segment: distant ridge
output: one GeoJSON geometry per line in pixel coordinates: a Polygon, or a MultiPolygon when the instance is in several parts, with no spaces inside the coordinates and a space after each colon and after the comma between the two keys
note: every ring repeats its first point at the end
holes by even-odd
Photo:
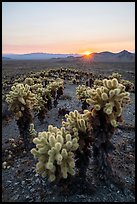
{"type": "MultiPolygon", "coordinates": [[[[106,51],[105,52],[95,53],[89,54],[91,55],[87,58],[91,61],[96,62],[134,62],[135,60],[135,53],[128,52],[127,50],[124,50],[118,53],[114,53],[106,51]]],[[[80,57],[83,58],[84,58],[84,56],[80,57]]]]}
{"type": "MultiPolygon", "coordinates": [[[[86,58],[85,57],[85,55],[77,54],[63,54],[45,53],[39,52],[37,53],[19,54],[3,54],[2,56],[2,60],[13,60],[11,59],[18,60],[40,60],[53,59],[64,58],[68,60],[73,60],[73,58],[82,59],[86,58]]],[[[124,50],[122,51],[117,53],[113,53],[108,51],[101,52],[99,53],[95,53],[95,52],[89,55],[88,58],[89,61],[98,62],[134,62],[135,60],[135,53],[132,53],[126,50],[124,50]]]]}
{"type": "Polygon", "coordinates": [[[39,59],[37,60],[44,59],[59,58],[64,58],[72,56],[73,57],[82,56],[79,54],[59,54],[47,53],[43,53],[39,52],[41,53],[36,53],[20,54],[3,54],[3,57],[7,57],[11,59],[22,60],[35,60],[39,59]]]}
{"type": "Polygon", "coordinates": [[[2,60],[11,60],[11,58],[6,57],[2,57],[2,60]]]}

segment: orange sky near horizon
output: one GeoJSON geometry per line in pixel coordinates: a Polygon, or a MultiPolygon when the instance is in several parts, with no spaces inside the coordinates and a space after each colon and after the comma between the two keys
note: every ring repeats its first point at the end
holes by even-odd
{"type": "Polygon", "coordinates": [[[87,47],[85,42],[85,46],[80,44],[75,46],[73,42],[72,46],[70,42],[66,49],[66,46],[67,42],[64,47],[64,44],[48,45],[44,46],[44,45],[22,45],[5,45],[3,50],[3,54],[13,53],[14,54],[18,54],[33,53],[38,52],[49,53],[60,54],[58,53],[67,54],[82,54],[88,51],[89,52],[91,53],[96,52],[110,51],[111,52],[119,52],[126,49],[127,50],[131,52],[135,52],[133,51],[135,50],[133,42],[128,41],[130,42],[117,42],[119,43],[113,42],[109,43],[105,43],[105,45],[104,47],[104,43],[100,44],[93,45],[89,46],[88,44],[87,47]],[[103,48],[105,47],[105,49],[103,48]],[[10,49],[10,53],[9,51],[10,49]],[[132,48],[134,49],[131,49],[132,48]]]}

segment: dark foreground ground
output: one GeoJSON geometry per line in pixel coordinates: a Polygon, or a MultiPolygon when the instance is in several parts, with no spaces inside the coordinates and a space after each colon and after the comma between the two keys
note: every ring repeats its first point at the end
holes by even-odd
{"type": "MultiPolygon", "coordinates": [[[[135,94],[131,92],[131,103],[126,106],[123,112],[123,117],[125,121],[124,125],[118,128],[112,138],[112,142],[116,147],[111,156],[112,165],[113,169],[121,179],[122,183],[115,183],[111,181],[106,184],[93,178],[92,157],[87,172],[86,181],[90,184],[88,188],[86,182],[82,182],[82,178],[76,177],[75,183],[69,189],[62,191],[61,186],[57,183],[49,183],[46,179],[42,179],[35,171],[35,166],[36,162],[30,152],[27,152],[20,147],[22,147],[21,140],[15,120],[11,117],[9,121],[2,120],[2,144],[3,162],[7,160],[7,168],[2,170],[2,201],[5,202],[119,202],[135,202],[135,128],[135,94]],[[12,142],[12,138],[19,142],[18,143],[12,142]],[[13,146],[16,143],[17,146],[13,146]]],[[[51,124],[60,127],[63,116],[58,116],[58,109],[63,107],[70,111],[81,110],[81,103],[76,99],[75,92],[77,85],[73,84],[68,81],[65,81],[64,97],[60,98],[59,103],[56,108],[51,109],[48,113],[42,125],[36,116],[34,122],[36,131],[40,131],[47,130],[48,125],[51,124]]],[[[7,77],[7,79],[16,74],[18,75],[23,74],[25,68],[18,68],[22,63],[26,64],[26,73],[31,71],[32,67],[39,68],[40,70],[45,69],[46,66],[52,68],[54,67],[54,62],[52,67],[44,62],[17,62],[11,61],[13,62],[4,62],[3,67],[3,76],[7,77]],[[8,72],[5,71],[7,68],[8,72]]],[[[123,79],[134,80],[134,64],[108,64],[103,63],[101,64],[96,64],[93,66],[87,65],[87,68],[97,73],[100,67],[102,68],[100,73],[107,73],[109,69],[111,75],[112,71],[116,71],[115,68],[119,69],[119,72],[123,73],[123,79]]],[[[65,66],[71,66],[65,64],[65,66]]]]}

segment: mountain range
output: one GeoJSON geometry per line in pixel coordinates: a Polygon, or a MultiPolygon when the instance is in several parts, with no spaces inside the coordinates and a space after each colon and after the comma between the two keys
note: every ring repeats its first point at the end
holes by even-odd
{"type": "MultiPolygon", "coordinates": [[[[69,60],[69,57],[72,61],[72,58],[84,59],[85,57],[85,55],[77,54],[61,54],[43,53],[31,53],[29,54],[3,54],[2,56],[2,60],[36,60],[53,59],[51,58],[58,59],[65,58],[69,60]]],[[[113,53],[108,51],[97,53],[92,53],[86,57],[89,61],[98,62],[134,62],[135,60],[135,53],[128,52],[127,50],[123,50],[123,51],[117,53],[113,53]]]]}
{"type": "Polygon", "coordinates": [[[78,54],[61,54],[45,53],[30,53],[28,54],[3,54],[3,57],[10,58],[10,59],[23,60],[41,60],[55,58],[64,58],[72,56],[74,57],[81,56],[78,54]]]}
{"type": "Polygon", "coordinates": [[[123,50],[123,51],[116,53],[114,53],[106,51],[107,52],[94,53],[90,54],[90,58],[88,58],[92,61],[97,62],[134,62],[135,60],[135,53],[128,52],[127,50],[123,50]]]}

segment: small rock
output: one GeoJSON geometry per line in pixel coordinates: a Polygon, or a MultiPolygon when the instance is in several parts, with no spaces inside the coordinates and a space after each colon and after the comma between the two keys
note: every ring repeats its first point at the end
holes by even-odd
{"type": "Polygon", "coordinates": [[[38,177],[35,182],[38,183],[40,183],[40,179],[38,177]]]}
{"type": "Polygon", "coordinates": [[[26,179],[27,183],[31,183],[31,179],[26,179]]]}
{"type": "Polygon", "coordinates": [[[13,154],[13,152],[9,150],[9,152],[8,150],[9,154],[13,154]]]}
{"type": "Polygon", "coordinates": [[[16,195],[15,200],[18,200],[20,196],[21,195],[16,195]]]}
{"type": "Polygon", "coordinates": [[[117,193],[120,193],[120,191],[117,191],[117,193]]]}
{"type": "Polygon", "coordinates": [[[41,200],[40,196],[38,196],[35,198],[35,202],[41,202],[41,200]]]}
{"type": "Polygon", "coordinates": [[[28,195],[27,194],[26,199],[29,199],[31,197],[28,195]]]}
{"type": "Polygon", "coordinates": [[[13,157],[12,156],[11,153],[8,157],[9,159],[13,157]]]}
{"type": "Polygon", "coordinates": [[[33,187],[30,191],[31,193],[35,192],[35,189],[33,187]]]}
{"type": "Polygon", "coordinates": [[[22,181],[21,184],[24,185],[25,183],[25,181],[22,181]]]}
{"type": "Polygon", "coordinates": [[[111,189],[114,189],[114,185],[112,183],[110,186],[111,189]]]}
{"type": "Polygon", "coordinates": [[[19,183],[20,182],[17,182],[13,185],[18,185],[19,183]]]}
{"type": "Polygon", "coordinates": [[[6,161],[2,163],[3,170],[4,168],[5,170],[7,166],[7,162],[6,161]]]}

